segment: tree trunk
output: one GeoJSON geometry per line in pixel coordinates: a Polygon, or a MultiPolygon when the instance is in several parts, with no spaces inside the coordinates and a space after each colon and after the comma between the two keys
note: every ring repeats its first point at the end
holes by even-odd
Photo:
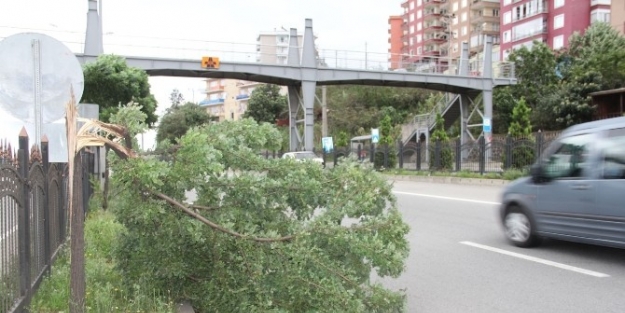
{"type": "Polygon", "coordinates": [[[108,209],[109,189],[109,161],[107,156],[108,156],[109,149],[107,146],[105,149],[105,166],[104,179],[104,183],[102,195],[103,196],[102,205],[103,210],[107,210],[108,209]]]}
{"type": "Polygon", "coordinates": [[[85,269],[85,254],[84,225],[85,213],[82,198],[84,197],[83,190],[83,171],[82,153],[80,152],[74,156],[74,173],[69,173],[74,176],[73,183],[73,196],[71,200],[71,216],[70,227],[71,231],[70,242],[70,250],[71,254],[70,267],[70,304],[69,302],[70,313],[85,313],[85,307],[86,284],[85,269]]]}

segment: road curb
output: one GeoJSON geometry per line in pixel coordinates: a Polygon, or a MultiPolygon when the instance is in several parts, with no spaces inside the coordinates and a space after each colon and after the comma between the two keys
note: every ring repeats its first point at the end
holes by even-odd
{"type": "Polygon", "coordinates": [[[494,186],[503,186],[509,183],[511,181],[500,179],[472,178],[449,177],[445,176],[429,176],[407,175],[390,175],[384,174],[389,179],[395,181],[403,181],[426,182],[435,183],[456,184],[471,185],[494,186]]]}

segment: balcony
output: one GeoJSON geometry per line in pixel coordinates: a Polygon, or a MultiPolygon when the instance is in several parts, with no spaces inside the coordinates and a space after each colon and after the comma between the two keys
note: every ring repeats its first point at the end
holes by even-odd
{"type": "Polygon", "coordinates": [[[471,17],[471,24],[488,23],[499,23],[500,19],[499,15],[494,15],[492,11],[494,11],[491,9],[486,9],[482,10],[475,10],[471,17]]]}
{"type": "Polygon", "coordinates": [[[443,30],[445,30],[448,28],[448,24],[440,21],[431,21],[423,24],[423,28],[424,32],[435,32],[443,30]]]}
{"type": "Polygon", "coordinates": [[[471,23],[475,26],[474,27],[471,33],[474,34],[479,34],[498,35],[500,32],[500,24],[498,23],[471,23]]]}
{"type": "MultiPolygon", "coordinates": [[[[470,52],[478,52],[483,51],[484,47],[484,34],[476,34],[471,36],[470,43],[470,52]]],[[[491,36],[492,38],[492,42],[495,46],[496,45],[500,44],[500,36],[498,35],[496,36],[491,36]]]]}
{"type": "Polygon", "coordinates": [[[447,2],[446,1],[440,0],[423,0],[423,7],[427,9],[428,8],[436,8],[440,9],[440,6],[447,2]]]}
{"type": "Polygon", "coordinates": [[[541,35],[546,35],[548,32],[548,28],[549,27],[545,26],[540,29],[537,29],[530,31],[520,33],[516,33],[512,35],[511,42],[514,42],[529,38],[535,37],[541,35]]]}
{"type": "Polygon", "coordinates": [[[548,3],[543,3],[542,8],[538,8],[538,9],[527,12],[524,14],[517,15],[513,14],[512,17],[512,22],[515,22],[527,19],[541,14],[545,14],[548,13],[548,3]]]}
{"type": "Polygon", "coordinates": [[[203,100],[198,104],[201,106],[209,106],[214,105],[223,104],[225,100],[224,98],[219,98],[217,99],[210,100],[208,99],[203,100]]]}
{"type": "Polygon", "coordinates": [[[499,8],[500,6],[500,1],[498,0],[472,0],[470,8],[473,9],[493,8],[499,8]]]}
{"type": "Polygon", "coordinates": [[[426,34],[423,39],[426,44],[440,44],[444,43],[448,41],[448,34],[441,32],[437,32],[439,33],[426,34]]]}

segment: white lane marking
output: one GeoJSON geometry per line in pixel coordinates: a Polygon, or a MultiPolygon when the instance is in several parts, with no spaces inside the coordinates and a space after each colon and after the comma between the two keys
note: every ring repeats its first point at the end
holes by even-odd
{"type": "Polygon", "coordinates": [[[606,274],[589,270],[568,265],[535,257],[530,256],[505,250],[500,249],[488,246],[467,241],[463,241],[459,243],[466,245],[510,256],[515,257],[526,260],[539,263],[550,266],[579,273],[596,277],[601,278],[611,277],[606,274]]]}
{"type": "Polygon", "coordinates": [[[497,202],[487,201],[468,199],[464,198],[459,198],[443,196],[432,195],[426,194],[422,194],[407,192],[397,191],[393,191],[394,193],[399,194],[415,196],[426,197],[441,199],[448,200],[459,201],[476,203],[485,204],[498,205],[501,203],[497,202]]]}

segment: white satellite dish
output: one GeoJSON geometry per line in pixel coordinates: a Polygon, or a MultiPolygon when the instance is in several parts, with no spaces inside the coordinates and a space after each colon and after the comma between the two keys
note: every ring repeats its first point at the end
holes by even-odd
{"type": "Polygon", "coordinates": [[[35,123],[35,97],[36,61],[38,52],[39,65],[42,117],[43,123],[50,123],[64,117],[64,107],[70,99],[70,85],[72,88],[78,104],[84,89],[84,78],[81,66],[74,54],[61,42],[47,35],[36,33],[20,33],[6,38],[0,42],[0,103],[0,107],[15,117],[27,123],[35,123]],[[38,42],[39,48],[37,52],[35,42],[38,42]]]}

